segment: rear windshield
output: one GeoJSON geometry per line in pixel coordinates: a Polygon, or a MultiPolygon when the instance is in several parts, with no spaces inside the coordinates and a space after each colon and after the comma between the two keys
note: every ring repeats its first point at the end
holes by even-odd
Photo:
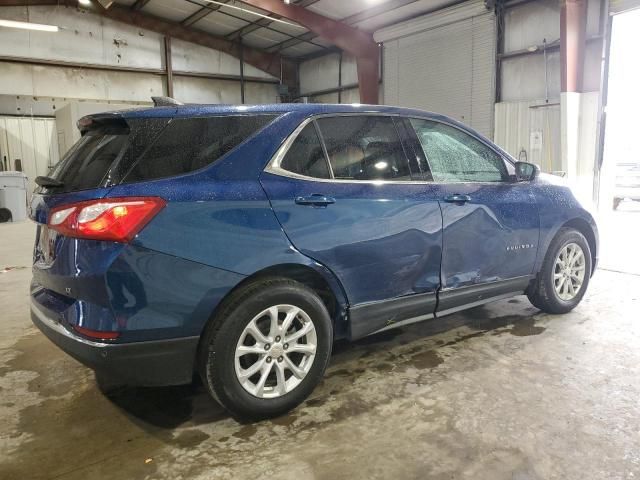
{"type": "Polygon", "coordinates": [[[59,187],[40,188],[42,193],[61,193],[163,178],[192,172],[211,164],[223,156],[274,119],[274,115],[248,115],[187,118],[129,119],[126,124],[121,119],[114,124],[103,124],[87,131],[48,175],[64,184],[59,187]]]}

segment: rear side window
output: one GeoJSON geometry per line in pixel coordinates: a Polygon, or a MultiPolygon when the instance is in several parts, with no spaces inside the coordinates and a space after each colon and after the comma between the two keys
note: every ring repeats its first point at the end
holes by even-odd
{"type": "Polygon", "coordinates": [[[331,177],[328,166],[314,123],[310,123],[302,130],[288,150],[280,165],[281,168],[291,172],[310,177],[327,179],[331,177]]]}
{"type": "Polygon", "coordinates": [[[156,140],[144,153],[124,179],[124,183],[163,178],[187,173],[205,167],[235,148],[250,136],[271,121],[275,117],[271,115],[261,115],[259,116],[228,116],[193,118],[179,118],[172,120],[156,140]]]}
{"type": "Polygon", "coordinates": [[[385,179],[411,180],[408,163],[392,118],[388,117],[366,116],[344,116],[340,117],[322,118],[317,120],[322,137],[325,143],[334,178],[339,179],[368,180],[385,179]]]}
{"type": "Polygon", "coordinates": [[[200,169],[216,161],[274,119],[274,115],[250,116],[246,115],[190,118],[161,118],[131,119],[113,118],[96,122],[67,153],[59,163],[50,171],[49,176],[64,183],[61,187],[39,188],[40,193],[62,193],[174,176],[200,169]]]}
{"type": "Polygon", "coordinates": [[[437,182],[500,182],[507,179],[508,175],[504,161],[500,155],[486,145],[467,133],[454,127],[434,121],[415,119],[410,120],[414,128],[429,165],[433,180],[437,182]]]}

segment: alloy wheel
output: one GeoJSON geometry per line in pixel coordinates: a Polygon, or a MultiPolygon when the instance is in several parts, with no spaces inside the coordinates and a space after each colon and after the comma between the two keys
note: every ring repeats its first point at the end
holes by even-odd
{"type": "Polygon", "coordinates": [[[580,290],[583,284],[586,266],[584,252],[582,248],[576,243],[569,243],[561,249],[556,258],[554,266],[553,279],[556,292],[559,298],[565,301],[569,301],[576,297],[580,290]]]}
{"type": "Polygon", "coordinates": [[[299,385],[311,369],[317,349],[317,337],[315,327],[309,315],[301,308],[291,305],[274,305],[262,311],[251,320],[244,329],[237,343],[235,353],[235,371],[238,381],[246,391],[258,398],[275,398],[280,397],[291,391],[299,385]]]}

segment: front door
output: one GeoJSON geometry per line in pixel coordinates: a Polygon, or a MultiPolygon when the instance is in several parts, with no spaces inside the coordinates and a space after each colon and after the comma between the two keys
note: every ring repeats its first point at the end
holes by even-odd
{"type": "Polygon", "coordinates": [[[430,120],[411,119],[410,123],[416,133],[421,155],[428,164],[434,183],[438,187],[443,219],[443,248],[438,313],[450,312],[473,303],[483,303],[486,299],[521,292],[526,288],[533,270],[538,247],[539,225],[538,208],[527,182],[515,182],[510,172],[512,165],[487,143],[456,126],[430,120]]]}
{"type": "Polygon", "coordinates": [[[438,200],[424,184],[412,182],[407,159],[393,118],[373,115],[322,117],[302,125],[290,145],[285,144],[286,153],[267,169],[261,180],[281,225],[296,249],[330,269],[342,283],[350,305],[351,337],[357,338],[406,318],[433,315],[436,303],[436,292],[440,285],[440,265],[442,238],[442,219],[438,200]]]}

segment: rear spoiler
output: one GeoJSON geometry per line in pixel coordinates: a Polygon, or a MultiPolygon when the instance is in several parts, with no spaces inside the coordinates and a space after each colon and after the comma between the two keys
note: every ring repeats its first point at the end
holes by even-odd
{"type": "Polygon", "coordinates": [[[154,108],[155,107],[180,106],[185,104],[178,101],[173,98],[165,96],[153,96],[151,98],[154,104],[154,108]]]}
{"type": "Polygon", "coordinates": [[[112,113],[104,113],[106,114],[101,114],[85,116],[78,120],[77,126],[83,136],[89,130],[103,129],[108,130],[109,133],[118,134],[125,134],[129,133],[129,127],[125,119],[121,115],[112,113]]]}

